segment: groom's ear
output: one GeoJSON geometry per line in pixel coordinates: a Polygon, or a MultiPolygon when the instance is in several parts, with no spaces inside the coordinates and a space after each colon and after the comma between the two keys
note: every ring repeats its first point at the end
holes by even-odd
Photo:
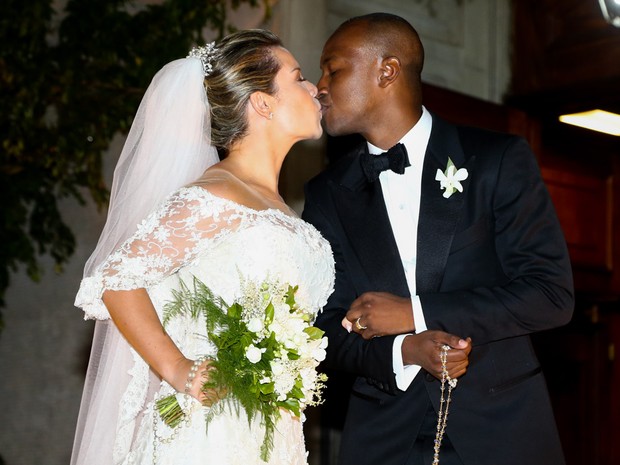
{"type": "Polygon", "coordinates": [[[401,65],[400,61],[397,57],[391,56],[383,59],[381,63],[379,76],[378,81],[380,87],[387,87],[393,83],[400,74],[401,70],[401,65]]]}
{"type": "Polygon", "coordinates": [[[256,91],[250,95],[250,103],[255,112],[259,115],[267,119],[271,119],[271,117],[273,110],[271,106],[272,97],[264,92],[256,91]]]}

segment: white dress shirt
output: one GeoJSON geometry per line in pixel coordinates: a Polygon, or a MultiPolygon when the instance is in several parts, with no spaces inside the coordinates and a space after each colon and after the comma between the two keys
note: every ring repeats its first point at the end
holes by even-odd
{"type": "MultiPolygon", "coordinates": [[[[416,125],[399,141],[405,145],[411,166],[407,167],[403,176],[390,170],[384,171],[379,176],[389,218],[404,269],[409,290],[412,298],[413,315],[417,334],[427,329],[419,297],[416,294],[416,277],[417,235],[420,205],[423,164],[432,126],[432,118],[428,111],[423,107],[422,115],[416,125]]],[[[404,366],[401,352],[403,340],[407,335],[398,335],[394,342],[393,349],[393,367],[398,388],[405,391],[422,368],[417,365],[404,366]]],[[[369,154],[379,154],[385,151],[368,143],[369,154]]]]}

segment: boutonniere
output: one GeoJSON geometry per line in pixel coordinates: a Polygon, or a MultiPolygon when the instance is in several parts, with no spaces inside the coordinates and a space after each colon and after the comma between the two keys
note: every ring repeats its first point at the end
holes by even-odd
{"type": "Polygon", "coordinates": [[[445,172],[438,169],[434,180],[440,181],[440,189],[445,190],[442,197],[448,198],[456,191],[463,192],[463,188],[461,184],[468,176],[468,171],[464,168],[457,169],[452,161],[449,157],[445,172]]]}

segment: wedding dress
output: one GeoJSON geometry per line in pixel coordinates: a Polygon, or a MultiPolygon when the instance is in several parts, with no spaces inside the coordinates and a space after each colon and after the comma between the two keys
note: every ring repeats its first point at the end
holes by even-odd
{"type": "MultiPolygon", "coordinates": [[[[214,195],[201,185],[193,185],[178,190],[139,225],[137,231],[90,276],[83,279],[76,301],[88,317],[106,321],[110,317],[100,297],[105,289],[122,290],[146,288],[160,317],[165,304],[173,299],[173,293],[184,282],[190,286],[195,276],[229,304],[238,298],[242,279],[261,282],[269,278],[298,287],[296,303],[318,313],[333,290],[334,264],[329,244],[313,227],[302,220],[274,209],[258,211],[214,195]]],[[[173,430],[164,424],[153,407],[154,400],[175,392],[172,387],[157,378],[138,354],[131,350],[133,359],[120,405],[108,406],[118,410],[113,432],[89,429],[89,434],[104,441],[104,434],[113,434],[113,451],[106,451],[94,444],[92,455],[109,453],[111,459],[106,463],[123,464],[241,465],[264,464],[259,455],[264,432],[257,417],[250,425],[244,413],[226,410],[205,425],[206,408],[194,399],[190,400],[190,415],[186,423],[173,430]]],[[[277,426],[269,464],[294,465],[308,463],[301,420],[283,412],[277,426]]],[[[195,359],[202,355],[215,356],[214,349],[204,334],[204,325],[191,318],[173,318],[165,328],[186,357],[195,359]]]]}

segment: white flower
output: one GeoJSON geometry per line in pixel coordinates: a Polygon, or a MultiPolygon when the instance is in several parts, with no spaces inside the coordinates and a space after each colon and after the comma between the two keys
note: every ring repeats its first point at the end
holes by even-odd
{"type": "Polygon", "coordinates": [[[296,371],[294,366],[289,366],[283,361],[277,361],[275,360],[271,362],[271,367],[273,375],[274,385],[274,389],[277,395],[277,401],[286,401],[288,393],[294,388],[296,377],[296,371]]]}
{"type": "Polygon", "coordinates": [[[468,172],[465,168],[457,169],[450,158],[448,158],[447,168],[443,173],[439,168],[434,179],[440,182],[440,188],[446,191],[442,194],[444,198],[448,198],[456,191],[463,192],[463,188],[460,181],[464,181],[468,176],[468,172]]]}
{"type": "Polygon", "coordinates": [[[263,330],[264,326],[263,321],[261,318],[255,317],[251,318],[247,325],[248,330],[255,333],[259,333],[263,330]]]}
{"type": "Polygon", "coordinates": [[[288,335],[287,339],[283,341],[284,346],[288,349],[292,349],[294,350],[303,347],[304,343],[308,339],[308,335],[302,331],[295,333],[288,335]]]}
{"type": "Polygon", "coordinates": [[[271,370],[273,374],[273,377],[276,378],[283,373],[284,373],[285,369],[283,365],[280,361],[275,360],[271,362],[271,370]]]}
{"type": "Polygon", "coordinates": [[[263,353],[267,350],[264,348],[260,349],[253,345],[251,345],[247,347],[245,355],[251,363],[256,363],[260,361],[262,357],[262,353],[263,353]]]}
{"type": "Polygon", "coordinates": [[[316,383],[316,372],[314,368],[305,368],[300,371],[300,374],[304,391],[308,392],[312,391],[315,387],[316,383]]]}
{"type": "Polygon", "coordinates": [[[326,357],[326,349],[328,341],[326,336],[322,338],[315,340],[310,340],[299,348],[300,355],[305,358],[314,360],[317,362],[323,361],[326,357]]]}
{"type": "Polygon", "coordinates": [[[282,341],[284,336],[285,330],[284,326],[279,322],[279,321],[275,320],[268,327],[269,331],[274,333],[276,337],[276,338],[279,342],[282,341]]]}
{"type": "Polygon", "coordinates": [[[319,347],[315,348],[312,353],[312,357],[319,362],[325,360],[326,356],[326,349],[328,345],[328,341],[327,337],[323,337],[320,341],[320,343],[319,347]]]}
{"type": "Polygon", "coordinates": [[[305,342],[307,335],[303,332],[307,325],[302,319],[294,316],[287,312],[286,314],[276,314],[274,321],[270,324],[268,329],[274,333],[277,341],[283,344],[286,349],[295,349],[305,342]]]}

